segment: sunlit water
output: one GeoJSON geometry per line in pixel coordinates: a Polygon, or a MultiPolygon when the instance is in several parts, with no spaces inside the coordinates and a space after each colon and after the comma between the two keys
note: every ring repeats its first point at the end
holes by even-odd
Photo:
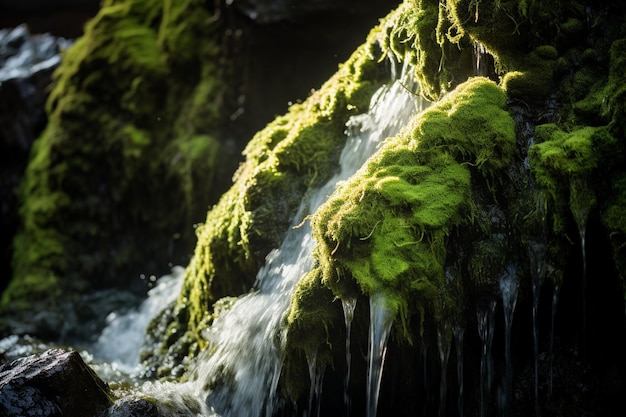
{"type": "MultiPolygon", "coordinates": [[[[358,170],[376,150],[383,140],[398,133],[414,113],[422,109],[423,101],[409,91],[413,83],[409,75],[402,75],[399,80],[381,88],[374,96],[368,113],[352,117],[346,125],[347,142],[341,155],[339,172],[322,187],[309,193],[302,203],[280,247],[270,252],[263,267],[259,270],[253,291],[239,298],[230,309],[222,314],[204,334],[210,346],[198,359],[186,383],[145,382],[138,390],[139,394],[152,397],[162,404],[175,409],[177,415],[186,416],[258,417],[270,415],[282,405],[276,393],[281,367],[281,353],[286,331],[282,325],[296,283],[313,267],[312,251],[315,245],[308,222],[302,220],[314,212],[334,191],[339,183],[346,180],[358,170]]],[[[103,358],[108,355],[121,366],[137,367],[140,342],[135,338],[143,337],[147,323],[131,324],[130,316],[128,321],[124,318],[114,318],[96,346],[95,351],[103,358]],[[120,337],[129,343],[118,343],[120,337]],[[111,343],[118,345],[113,352],[111,343]]],[[[313,369],[311,373],[312,389],[311,400],[321,395],[321,381],[323,377],[315,367],[315,352],[310,352],[309,363],[313,369]]],[[[169,286],[164,292],[170,295],[178,294],[178,289],[169,286]]],[[[123,415],[122,411],[111,409],[110,416],[123,415]]],[[[168,303],[162,300],[157,303],[162,306],[168,303]]]]}

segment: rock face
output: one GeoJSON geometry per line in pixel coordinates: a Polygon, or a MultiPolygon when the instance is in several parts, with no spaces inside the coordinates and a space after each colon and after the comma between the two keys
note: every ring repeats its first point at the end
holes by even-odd
{"type": "Polygon", "coordinates": [[[4,417],[93,417],[101,415],[112,403],[112,396],[107,386],[83,361],[79,354],[73,351],[69,352],[58,349],[51,349],[44,352],[15,360],[0,367],[0,414],[4,417]]]}
{"type": "Polygon", "coordinates": [[[26,166],[29,153],[33,142],[43,129],[47,121],[44,106],[53,70],[57,67],[60,61],[60,50],[69,46],[69,41],[49,35],[32,35],[24,24],[12,29],[0,29],[0,210],[0,291],[7,285],[11,275],[10,264],[12,238],[16,231],[18,222],[17,189],[26,166]]]}

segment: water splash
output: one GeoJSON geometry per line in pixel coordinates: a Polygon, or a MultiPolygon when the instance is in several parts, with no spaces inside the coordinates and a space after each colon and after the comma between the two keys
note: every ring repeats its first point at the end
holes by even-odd
{"type": "Polygon", "coordinates": [[[486,307],[477,309],[478,332],[482,342],[480,373],[480,417],[487,415],[487,404],[488,396],[491,390],[493,379],[493,359],[491,354],[495,322],[496,301],[492,299],[486,307]]]}
{"type": "Polygon", "coordinates": [[[344,385],[344,397],[345,413],[346,417],[350,417],[351,406],[350,402],[349,389],[351,370],[351,327],[357,302],[357,298],[345,298],[341,300],[342,302],[346,331],[346,339],[345,343],[346,353],[346,375],[344,385]]]}
{"type": "Polygon", "coordinates": [[[149,323],[166,307],[175,300],[179,293],[183,282],[184,268],[180,266],[174,266],[170,275],[164,276],[157,280],[155,286],[148,292],[148,296],[137,309],[133,309],[124,314],[111,313],[107,318],[108,323],[90,350],[96,359],[105,361],[115,368],[129,374],[135,371],[139,364],[139,354],[144,342],[144,336],[149,323]]]}
{"type": "Polygon", "coordinates": [[[504,274],[499,281],[499,287],[502,295],[505,329],[505,365],[504,380],[500,400],[501,415],[505,417],[510,416],[512,411],[511,409],[513,392],[512,362],[511,355],[511,336],[513,319],[517,300],[519,285],[516,275],[516,268],[512,265],[508,265],[504,274]]]}
{"type": "Polygon", "coordinates": [[[367,391],[367,402],[366,417],[375,417],[377,412],[378,400],[386,351],[388,337],[394,320],[394,313],[388,306],[384,295],[378,293],[370,295],[370,330],[369,337],[367,391]]]}

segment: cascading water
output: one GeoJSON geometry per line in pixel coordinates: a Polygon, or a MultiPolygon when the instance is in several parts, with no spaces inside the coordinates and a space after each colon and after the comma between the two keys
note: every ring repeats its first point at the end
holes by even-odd
{"type": "MultiPolygon", "coordinates": [[[[162,398],[167,402],[173,402],[171,389],[183,393],[185,406],[190,414],[258,417],[272,414],[280,404],[275,395],[281,366],[281,344],[285,339],[281,325],[289,304],[292,292],[298,280],[312,268],[312,253],[315,243],[312,238],[309,225],[305,223],[299,227],[293,227],[287,233],[281,246],[269,254],[264,265],[259,271],[254,290],[237,301],[231,308],[220,316],[205,333],[211,346],[198,361],[188,383],[169,385],[164,389],[163,384],[146,383],[144,389],[157,399],[162,398]],[[189,407],[190,397],[202,399],[197,406],[189,407]]],[[[380,89],[372,99],[372,104],[369,113],[351,118],[347,125],[348,140],[340,158],[341,171],[324,186],[304,200],[294,220],[294,225],[301,224],[304,217],[317,209],[334,190],[337,184],[353,175],[373,153],[382,140],[397,133],[422,102],[405,88],[410,79],[408,75],[400,80],[380,89]]],[[[317,377],[313,377],[312,381],[316,385],[317,377]]],[[[309,354],[311,360],[315,354],[309,354]]]]}
{"type": "Polygon", "coordinates": [[[388,338],[394,318],[394,313],[387,305],[384,294],[377,293],[370,296],[370,325],[369,340],[368,363],[367,400],[366,417],[375,417],[378,405],[378,399],[382,377],[382,373],[386,352],[386,347],[388,338]]]}
{"type": "Polygon", "coordinates": [[[180,291],[184,273],[184,268],[180,266],[174,266],[171,273],[158,279],[151,277],[155,282],[154,286],[148,293],[148,297],[137,309],[133,309],[123,314],[111,313],[107,318],[107,325],[103,330],[96,342],[90,349],[96,360],[102,360],[128,374],[136,370],[139,363],[139,354],[144,342],[144,337],[147,328],[152,319],[168,305],[175,300],[180,291]]]}

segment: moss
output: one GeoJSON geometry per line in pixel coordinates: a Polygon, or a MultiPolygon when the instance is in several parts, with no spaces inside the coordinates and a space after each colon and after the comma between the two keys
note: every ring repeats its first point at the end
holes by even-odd
{"type": "Polygon", "coordinates": [[[243,152],[246,159],[235,174],[233,185],[207,214],[206,221],[196,229],[198,242],[186,276],[179,303],[186,306],[188,313],[182,320],[186,320],[183,327],[196,334],[200,343],[204,346],[199,327],[214,301],[227,295],[238,295],[249,290],[257,272],[268,252],[279,245],[305,192],[310,186],[321,183],[331,175],[339,156],[339,152],[345,140],[345,124],[351,114],[367,109],[373,92],[389,75],[385,63],[379,62],[380,52],[377,42],[380,30],[375,28],[364,45],[357,49],[332,78],[303,102],[292,105],[286,114],[277,118],[254,136],[243,152]]]}
{"type": "Polygon", "coordinates": [[[538,185],[547,191],[555,213],[553,229],[557,232],[562,232],[565,226],[564,219],[568,214],[567,208],[571,209],[575,214],[595,204],[595,197],[590,194],[592,189],[583,185],[592,180],[594,172],[605,155],[597,150],[609,149],[616,143],[616,139],[611,135],[606,127],[582,127],[569,132],[564,131],[554,124],[538,125],[535,132],[538,143],[530,147],[529,152],[532,171],[538,185]]]}
{"type": "Polygon", "coordinates": [[[54,75],[52,88],[47,104],[48,126],[36,143],[20,191],[22,227],[15,241],[13,282],[3,297],[3,308],[20,310],[36,299],[55,304],[54,294],[69,297],[77,291],[89,291],[104,286],[127,285],[129,279],[141,272],[164,273],[170,263],[186,263],[196,237],[189,225],[201,220],[210,201],[216,198],[212,191],[219,147],[216,137],[218,127],[227,111],[222,104],[225,71],[217,66],[220,52],[217,30],[221,25],[209,7],[198,1],[173,2],[160,0],[124,1],[107,0],[93,19],[86,24],[84,34],[64,54],[62,62],[54,75]],[[22,288],[32,289],[27,300],[22,288]]]}
{"type": "Polygon", "coordinates": [[[339,298],[354,298],[359,291],[365,294],[382,293],[388,306],[399,316],[401,339],[408,340],[424,337],[424,326],[459,314],[462,304],[458,298],[462,290],[446,281],[448,237],[462,226],[473,223],[475,207],[473,203],[472,179],[494,184],[495,179],[510,164],[515,144],[515,132],[513,120],[504,109],[506,98],[503,90],[487,79],[478,77],[470,79],[411,121],[400,134],[386,140],[380,148],[353,177],[342,183],[312,217],[311,222],[314,236],[318,243],[314,253],[319,265],[298,285],[288,315],[288,331],[300,334],[305,330],[306,337],[289,346],[287,366],[297,370],[303,367],[296,362],[302,358],[298,351],[323,346],[325,326],[329,326],[336,303],[332,303],[332,295],[339,298]],[[411,334],[408,319],[416,314],[420,318],[419,334],[411,334]]]}

